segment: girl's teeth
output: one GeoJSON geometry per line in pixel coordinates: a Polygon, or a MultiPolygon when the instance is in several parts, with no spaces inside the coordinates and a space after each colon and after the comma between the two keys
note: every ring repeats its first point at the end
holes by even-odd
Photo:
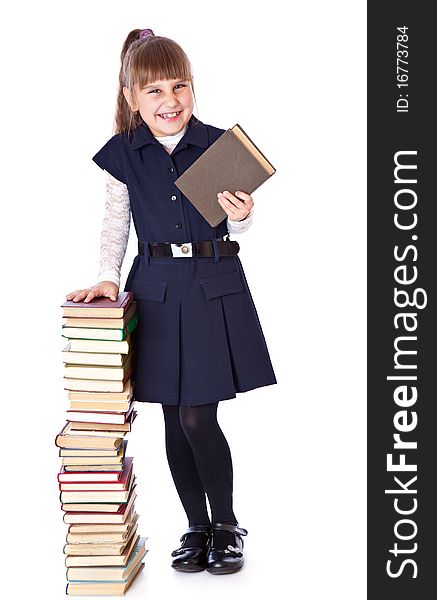
{"type": "Polygon", "coordinates": [[[172,118],[179,114],[180,112],[180,111],[179,112],[163,115],[164,114],[159,115],[163,118],[172,118]]]}

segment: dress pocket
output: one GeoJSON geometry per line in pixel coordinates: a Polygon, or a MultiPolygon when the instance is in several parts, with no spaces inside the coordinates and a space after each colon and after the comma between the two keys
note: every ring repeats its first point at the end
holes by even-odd
{"type": "Polygon", "coordinates": [[[134,293],[135,299],[144,300],[149,300],[159,302],[164,302],[167,286],[167,281],[158,281],[142,280],[136,279],[131,283],[130,290],[134,293]]]}
{"type": "Polygon", "coordinates": [[[238,292],[242,292],[244,289],[240,274],[237,270],[236,272],[227,273],[201,279],[200,283],[208,300],[221,296],[238,292]]]}

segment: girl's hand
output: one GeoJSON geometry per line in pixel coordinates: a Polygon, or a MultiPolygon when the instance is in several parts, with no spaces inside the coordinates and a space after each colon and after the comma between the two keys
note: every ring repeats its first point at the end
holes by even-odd
{"type": "Polygon", "coordinates": [[[247,193],[240,191],[236,191],[236,194],[234,195],[228,191],[225,191],[217,194],[218,202],[227,214],[231,221],[240,221],[247,217],[254,204],[252,197],[247,193]]]}
{"type": "Polygon", "coordinates": [[[93,298],[102,296],[107,297],[114,301],[117,299],[119,291],[119,287],[114,283],[110,281],[103,281],[91,287],[81,290],[77,290],[66,295],[66,299],[75,302],[83,301],[88,302],[92,300],[93,298]]]}

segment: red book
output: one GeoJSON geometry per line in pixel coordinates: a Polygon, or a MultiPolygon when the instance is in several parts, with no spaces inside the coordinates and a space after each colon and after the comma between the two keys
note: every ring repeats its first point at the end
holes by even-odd
{"type": "Polygon", "coordinates": [[[59,489],[62,491],[90,491],[123,490],[127,489],[130,474],[133,467],[133,457],[125,457],[123,461],[123,470],[120,472],[66,472],[63,465],[58,474],[59,489]]]}
{"type": "Polygon", "coordinates": [[[82,317],[86,316],[93,317],[122,317],[134,300],[134,293],[129,291],[127,292],[119,292],[117,300],[113,301],[108,297],[100,297],[94,298],[89,302],[80,301],[76,302],[69,300],[64,301],[61,305],[63,309],[62,317],[82,317]]]}
{"type": "Polygon", "coordinates": [[[64,523],[68,524],[73,523],[124,523],[129,515],[129,512],[137,497],[135,489],[132,489],[131,493],[127,502],[123,503],[99,504],[95,503],[90,505],[76,504],[73,509],[71,504],[62,504],[60,509],[64,511],[63,519],[64,523]],[[104,505],[104,509],[100,508],[104,505]]]}
{"type": "Polygon", "coordinates": [[[133,412],[134,402],[133,400],[127,412],[118,413],[111,411],[101,411],[97,412],[89,411],[78,411],[68,410],[66,411],[67,415],[66,420],[74,422],[97,423],[104,424],[116,424],[123,425],[133,421],[133,412]]]}

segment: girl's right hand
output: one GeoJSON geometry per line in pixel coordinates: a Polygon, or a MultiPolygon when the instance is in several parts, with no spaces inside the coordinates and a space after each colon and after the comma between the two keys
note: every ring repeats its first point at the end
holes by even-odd
{"type": "Polygon", "coordinates": [[[83,301],[88,302],[92,300],[93,298],[102,296],[107,297],[114,301],[118,299],[119,288],[116,284],[110,281],[102,281],[92,287],[80,290],[77,290],[67,294],[66,299],[75,302],[83,301]]]}

